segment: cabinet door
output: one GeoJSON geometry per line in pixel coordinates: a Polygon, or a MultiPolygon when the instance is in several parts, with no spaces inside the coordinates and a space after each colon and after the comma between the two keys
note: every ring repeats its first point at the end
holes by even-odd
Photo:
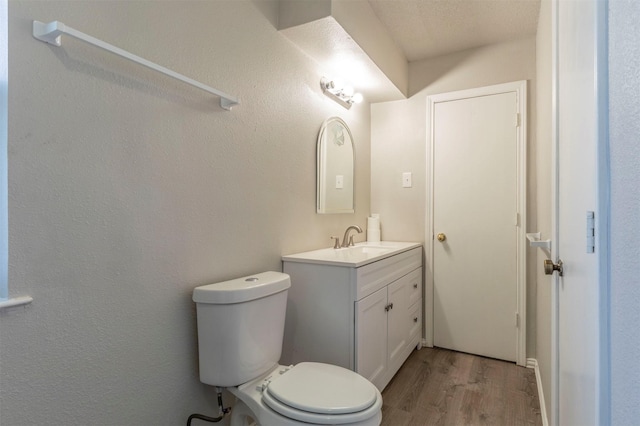
{"type": "Polygon", "coordinates": [[[366,297],[355,303],[356,307],[356,372],[368,379],[377,386],[376,382],[382,378],[387,368],[387,312],[385,308],[387,304],[387,288],[385,287],[366,297]]]}
{"type": "Polygon", "coordinates": [[[399,367],[404,361],[403,355],[408,344],[411,324],[407,323],[408,315],[410,286],[412,282],[409,277],[406,276],[388,285],[388,303],[391,307],[388,312],[388,329],[387,333],[388,347],[389,368],[399,367]]]}

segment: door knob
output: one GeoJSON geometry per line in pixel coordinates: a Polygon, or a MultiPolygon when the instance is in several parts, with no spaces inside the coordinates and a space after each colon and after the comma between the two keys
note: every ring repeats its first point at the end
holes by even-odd
{"type": "Polygon", "coordinates": [[[559,276],[563,276],[563,262],[559,259],[557,264],[553,263],[553,261],[549,259],[545,259],[547,260],[544,260],[544,266],[545,274],[548,275],[552,275],[554,271],[558,271],[559,275],[559,276]]]}
{"type": "Polygon", "coordinates": [[[444,242],[446,239],[446,235],[443,233],[438,233],[436,237],[439,242],[444,242]]]}

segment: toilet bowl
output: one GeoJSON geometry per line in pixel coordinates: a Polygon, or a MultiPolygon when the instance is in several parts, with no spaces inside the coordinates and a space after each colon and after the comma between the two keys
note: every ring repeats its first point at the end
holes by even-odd
{"type": "Polygon", "coordinates": [[[382,398],[377,388],[356,373],[340,367],[319,363],[301,363],[294,366],[278,366],[263,376],[237,387],[226,388],[239,399],[232,409],[230,422],[232,426],[248,426],[255,422],[263,426],[326,425],[369,426],[378,426],[381,421],[382,398]]]}
{"type": "Polygon", "coordinates": [[[264,426],[325,425],[374,426],[381,423],[382,397],[377,388],[365,378],[346,368],[323,363],[303,362],[294,366],[278,366],[282,348],[287,291],[291,284],[289,275],[277,272],[267,272],[246,277],[199,287],[194,290],[193,297],[197,307],[200,382],[228,390],[238,399],[232,410],[231,426],[257,424],[264,426]]]}

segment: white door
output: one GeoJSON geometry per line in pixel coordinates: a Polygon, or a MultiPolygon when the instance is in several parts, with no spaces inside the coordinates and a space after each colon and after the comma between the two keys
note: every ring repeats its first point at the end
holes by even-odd
{"type": "Polygon", "coordinates": [[[520,223],[523,215],[519,174],[519,147],[518,92],[514,90],[498,90],[494,93],[433,103],[431,107],[432,118],[433,178],[432,201],[433,239],[433,318],[435,346],[507,360],[522,362],[518,353],[519,273],[523,273],[524,262],[519,262],[523,249],[520,223]]]}
{"type": "Polygon", "coordinates": [[[555,310],[554,327],[555,366],[553,370],[552,409],[552,425],[584,425],[607,424],[606,413],[602,419],[599,389],[607,389],[600,372],[601,354],[601,319],[607,315],[606,307],[600,303],[601,286],[599,260],[607,248],[594,244],[601,233],[598,226],[607,207],[601,209],[598,193],[599,181],[598,169],[598,154],[600,125],[606,106],[599,105],[601,85],[599,79],[603,78],[598,68],[602,62],[606,63],[606,54],[600,50],[604,31],[599,32],[598,23],[607,12],[603,2],[587,0],[579,2],[563,1],[556,2],[554,23],[557,33],[557,127],[556,156],[557,166],[555,202],[556,206],[556,234],[552,257],[554,261],[561,259],[563,263],[563,277],[556,273],[554,299],[555,310]],[[595,231],[589,231],[588,213],[593,211],[595,231]],[[588,235],[596,235],[589,241],[588,235]]]}

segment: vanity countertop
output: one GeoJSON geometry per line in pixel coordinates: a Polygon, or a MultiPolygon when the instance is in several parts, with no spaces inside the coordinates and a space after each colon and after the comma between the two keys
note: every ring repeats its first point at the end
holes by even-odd
{"type": "Polygon", "coordinates": [[[288,255],[282,256],[282,261],[291,262],[321,264],[350,267],[360,267],[421,246],[421,243],[411,242],[399,242],[384,241],[380,242],[366,242],[358,243],[354,246],[339,249],[329,248],[322,249],[288,255]]]}

